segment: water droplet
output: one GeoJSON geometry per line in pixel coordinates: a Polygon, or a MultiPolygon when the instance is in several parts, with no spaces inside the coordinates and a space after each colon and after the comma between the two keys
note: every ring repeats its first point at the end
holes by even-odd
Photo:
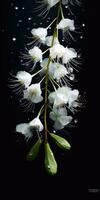
{"type": "Polygon", "coordinates": [[[22,11],[23,10],[26,8],[22,7],[22,11]]]}
{"type": "Polygon", "coordinates": [[[53,133],[56,133],[55,129],[54,131],[53,129],[53,133]]]}
{"type": "Polygon", "coordinates": [[[80,36],[80,39],[83,39],[83,36],[80,36]]]}
{"type": "Polygon", "coordinates": [[[28,18],[29,22],[32,18],[30,17],[28,18]]]}
{"type": "Polygon", "coordinates": [[[15,42],[16,40],[15,36],[14,38],[11,39],[15,42]]]}
{"type": "Polygon", "coordinates": [[[82,26],[85,27],[85,24],[83,22],[82,26]]]}
{"type": "Polygon", "coordinates": [[[16,6],[15,5],[15,10],[18,10],[20,8],[16,6]]]}

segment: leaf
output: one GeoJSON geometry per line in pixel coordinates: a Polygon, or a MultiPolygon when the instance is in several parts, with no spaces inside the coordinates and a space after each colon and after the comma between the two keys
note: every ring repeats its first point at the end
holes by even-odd
{"type": "Polygon", "coordinates": [[[57,135],[52,133],[51,135],[50,133],[50,135],[54,141],[57,145],[58,146],[62,149],[64,150],[68,150],[72,147],[71,146],[68,141],[61,137],[57,135]]]}
{"type": "Polygon", "coordinates": [[[42,143],[42,142],[39,138],[37,141],[30,150],[27,156],[27,160],[31,160],[29,161],[35,160],[38,155],[40,148],[40,147],[42,143]]]}
{"type": "Polygon", "coordinates": [[[51,175],[55,175],[57,172],[57,164],[52,151],[48,142],[47,144],[46,142],[45,147],[45,167],[47,172],[51,175]]]}

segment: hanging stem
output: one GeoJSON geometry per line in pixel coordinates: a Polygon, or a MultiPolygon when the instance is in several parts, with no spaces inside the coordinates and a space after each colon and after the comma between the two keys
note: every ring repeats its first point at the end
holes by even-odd
{"type": "MultiPolygon", "coordinates": [[[[48,75],[49,69],[49,65],[51,61],[50,54],[49,57],[47,67],[45,81],[45,106],[44,111],[45,109],[44,114],[44,118],[45,132],[45,142],[46,144],[48,139],[48,135],[47,120],[47,115],[48,101],[48,87],[49,75],[48,77],[49,73],[48,75]]],[[[57,18],[55,19],[57,19],[55,28],[52,41],[51,46],[52,47],[54,43],[55,36],[58,36],[57,30],[56,26],[57,26],[60,13],[61,9],[61,2],[59,2],[58,9],[57,18]]]]}

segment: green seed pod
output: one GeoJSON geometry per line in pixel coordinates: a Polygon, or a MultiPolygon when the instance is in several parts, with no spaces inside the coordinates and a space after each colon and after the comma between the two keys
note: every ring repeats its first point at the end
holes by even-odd
{"type": "Polygon", "coordinates": [[[62,149],[64,150],[68,150],[72,147],[71,146],[68,141],[61,137],[57,135],[52,133],[51,135],[50,133],[50,135],[54,141],[57,145],[58,146],[62,149]]]}
{"type": "Polygon", "coordinates": [[[37,141],[30,150],[27,156],[27,160],[31,160],[29,161],[35,160],[38,155],[40,148],[40,147],[42,143],[42,142],[39,138],[37,141]]]}
{"type": "Polygon", "coordinates": [[[52,151],[48,142],[47,144],[46,142],[45,147],[45,167],[47,172],[51,175],[55,175],[57,172],[57,164],[52,151]]]}

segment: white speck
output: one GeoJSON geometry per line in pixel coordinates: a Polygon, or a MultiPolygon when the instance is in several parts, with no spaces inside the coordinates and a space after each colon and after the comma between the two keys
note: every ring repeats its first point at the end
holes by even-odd
{"type": "Polygon", "coordinates": [[[11,6],[13,6],[13,3],[11,3],[11,6]]]}
{"type": "Polygon", "coordinates": [[[11,39],[15,42],[16,40],[15,36],[14,38],[11,39]]]}
{"type": "Polygon", "coordinates": [[[15,9],[16,10],[18,10],[20,8],[16,6],[15,9]]]}
{"type": "Polygon", "coordinates": [[[32,18],[30,17],[28,18],[29,22],[32,18]]]}
{"type": "Polygon", "coordinates": [[[47,168],[50,169],[50,166],[48,164],[47,168]]]}
{"type": "Polygon", "coordinates": [[[53,132],[54,133],[56,133],[55,129],[53,132]]]}
{"type": "Polygon", "coordinates": [[[76,119],[73,121],[76,123],[78,123],[78,120],[76,119]]]}
{"type": "Polygon", "coordinates": [[[83,36],[80,36],[80,39],[83,39],[83,36]]]}
{"type": "Polygon", "coordinates": [[[83,22],[82,26],[85,27],[85,24],[83,22]]]}
{"type": "Polygon", "coordinates": [[[20,19],[17,21],[20,23],[23,21],[20,19]]]}
{"type": "Polygon", "coordinates": [[[32,156],[32,153],[29,153],[29,156],[32,156]]]}
{"type": "Polygon", "coordinates": [[[65,6],[66,10],[68,7],[69,6],[65,6]]]}
{"type": "Polygon", "coordinates": [[[64,42],[64,39],[62,39],[62,42],[64,42]]]}
{"type": "Polygon", "coordinates": [[[23,10],[26,8],[22,7],[23,10]]]}

